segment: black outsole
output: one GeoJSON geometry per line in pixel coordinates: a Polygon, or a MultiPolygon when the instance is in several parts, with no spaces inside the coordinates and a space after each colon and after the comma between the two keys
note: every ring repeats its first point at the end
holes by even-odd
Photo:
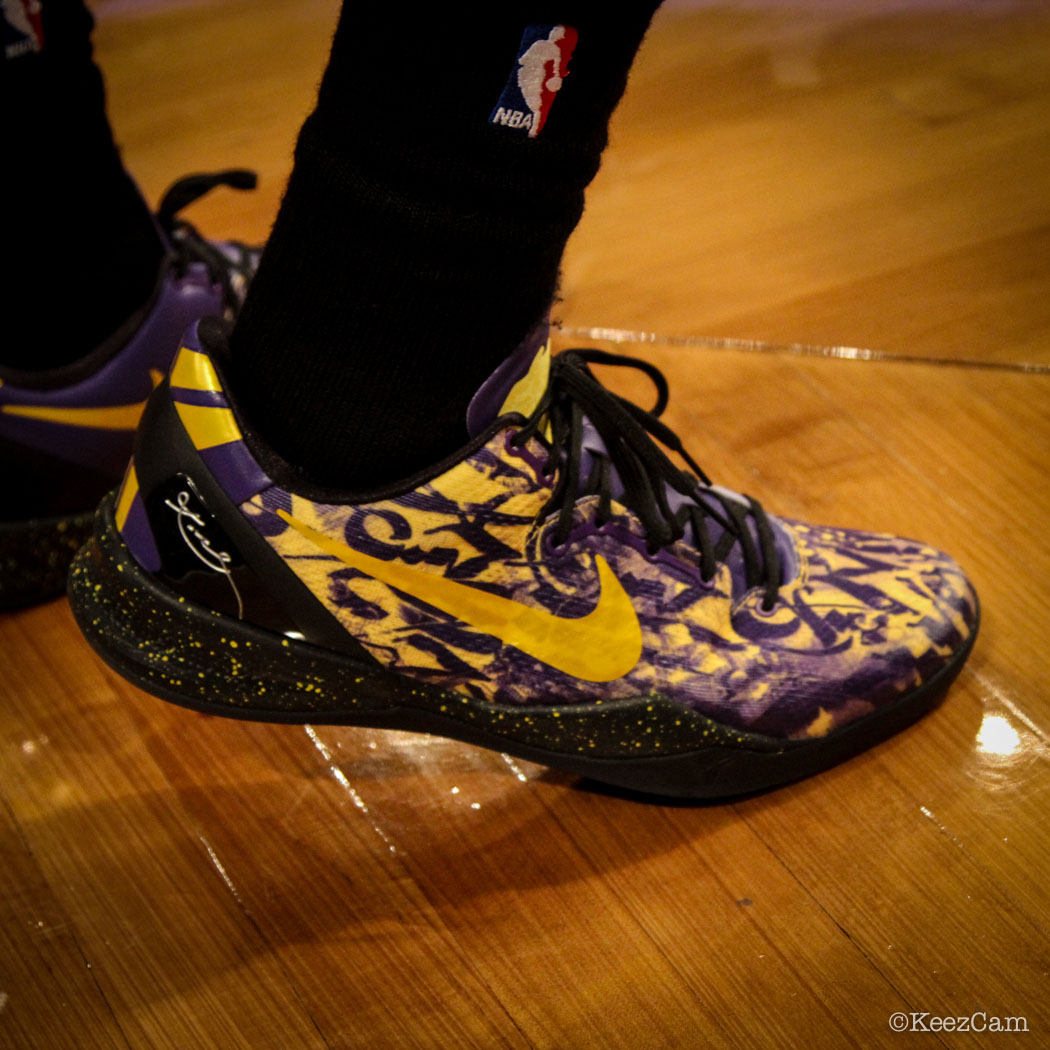
{"type": "Polygon", "coordinates": [[[92,533],[94,511],[85,513],[11,522],[0,522],[0,610],[14,610],[56,597],[64,593],[69,566],[77,550],[92,533]]]}
{"type": "Polygon", "coordinates": [[[647,795],[697,799],[732,797],[769,788],[817,773],[893,735],[936,705],[966,660],[977,631],[934,678],[868,717],[815,740],[786,741],[730,729],[658,695],[583,705],[498,705],[397,675],[370,664],[218,614],[175,593],[137,565],[113,524],[111,495],[99,508],[94,532],[77,557],[69,577],[69,595],[77,622],[94,649],[116,672],[153,695],[202,713],[259,721],[370,726],[436,734],[468,742],[647,795]]]}

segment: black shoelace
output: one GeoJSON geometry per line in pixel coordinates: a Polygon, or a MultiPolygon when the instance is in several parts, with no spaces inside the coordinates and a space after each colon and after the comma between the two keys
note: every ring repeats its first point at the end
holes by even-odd
{"type": "Polygon", "coordinates": [[[583,496],[598,495],[595,523],[600,528],[611,517],[613,466],[624,490],[616,498],[636,514],[646,534],[650,554],[681,540],[690,524],[699,550],[701,578],[708,583],[736,544],[740,544],[747,588],[764,587],[763,609],[769,611],[776,601],[781,580],[781,566],[773,528],[763,508],[751,497],[743,496],[744,503],[717,490],[682,445],[676,434],[659,419],[668,402],[668,384],[661,371],[646,361],[592,349],[566,351],[552,360],[550,382],[537,408],[511,441],[517,447],[535,436],[549,450],[544,472],[549,478],[562,466],[552,494],[538,516],[542,519],[556,509],[559,515],[552,538],[556,547],[565,544],[573,527],[576,501],[583,496]],[[657,402],[650,412],[605,389],[587,366],[591,363],[636,368],[649,377],[657,390],[657,402]],[[594,462],[587,478],[581,477],[585,417],[592,424],[604,443],[606,454],[592,453],[594,462]],[[682,456],[695,475],[676,466],[657,443],[682,456]],[[667,487],[689,498],[676,512],[668,503],[667,487]],[[713,542],[707,522],[714,521],[724,529],[717,543],[713,542]],[[754,535],[748,524],[748,517],[754,522],[754,535]]]}
{"type": "Polygon", "coordinates": [[[194,263],[204,263],[212,281],[222,286],[223,304],[228,318],[237,312],[242,302],[254,268],[253,249],[238,241],[223,241],[233,251],[233,259],[202,236],[191,223],[178,217],[178,213],[211,190],[220,186],[241,190],[255,189],[257,179],[254,172],[241,169],[230,169],[220,172],[188,175],[176,181],[164,194],[157,215],[158,221],[167,235],[175,253],[177,272],[183,273],[194,263]]]}

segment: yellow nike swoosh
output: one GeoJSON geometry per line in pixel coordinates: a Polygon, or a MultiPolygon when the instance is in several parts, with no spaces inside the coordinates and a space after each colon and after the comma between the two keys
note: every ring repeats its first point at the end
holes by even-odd
{"type": "MultiPolygon", "coordinates": [[[[146,404],[146,399],[138,403],[108,406],[57,406],[12,404],[0,406],[0,410],[7,414],[79,427],[112,430],[135,430],[146,404]]],[[[151,368],[150,373],[154,389],[163,377],[163,373],[151,368]]]]}
{"type": "Polygon", "coordinates": [[[355,550],[278,510],[279,516],[319,549],[376,579],[416,597],[483,632],[492,635],[561,672],[589,682],[606,682],[621,678],[637,664],[642,650],[641,629],[636,612],[616,575],[601,555],[595,558],[600,588],[598,601],[591,613],[579,618],[565,618],[434,574],[414,569],[402,563],[381,560],[355,550]]]}

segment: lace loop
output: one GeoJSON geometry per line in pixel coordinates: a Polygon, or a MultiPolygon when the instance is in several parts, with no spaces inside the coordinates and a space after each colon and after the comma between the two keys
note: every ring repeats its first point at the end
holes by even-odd
{"type": "Polygon", "coordinates": [[[574,525],[576,502],[583,496],[598,495],[595,523],[600,527],[610,519],[614,497],[634,512],[642,525],[651,553],[669,547],[691,531],[699,552],[701,579],[708,583],[738,544],[747,588],[764,587],[763,607],[767,612],[777,600],[782,570],[773,527],[761,505],[749,496],[739,497],[714,487],[677,436],[660,418],[669,400],[666,377],[650,362],[593,349],[568,350],[552,360],[549,386],[534,411],[512,440],[518,446],[535,437],[548,448],[548,467],[560,467],[551,496],[538,515],[542,519],[557,510],[552,542],[556,548],[564,545],[574,525]],[[652,380],[658,396],[649,412],[604,388],[590,370],[590,364],[635,368],[652,380]],[[591,461],[586,479],[582,477],[586,423],[598,434],[605,449],[586,448],[591,461]],[[681,456],[693,473],[676,466],[659,445],[681,456]],[[676,510],[670,506],[669,490],[687,498],[676,510]],[[711,535],[712,522],[723,530],[716,543],[711,535]],[[622,492],[613,494],[614,477],[618,477],[622,492]]]}
{"type": "Polygon", "coordinates": [[[224,241],[222,248],[203,237],[191,223],[178,217],[179,212],[215,188],[223,186],[239,190],[255,189],[257,181],[256,173],[243,169],[228,169],[221,172],[192,174],[179,179],[169,187],[163,196],[156,216],[172,247],[180,271],[184,272],[195,262],[205,266],[212,281],[222,286],[223,302],[228,317],[241,305],[256,264],[258,251],[238,241],[224,241]]]}

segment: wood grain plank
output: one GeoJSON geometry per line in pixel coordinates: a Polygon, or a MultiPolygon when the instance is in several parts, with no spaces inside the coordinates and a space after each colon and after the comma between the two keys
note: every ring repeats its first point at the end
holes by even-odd
{"type": "MultiPolygon", "coordinates": [[[[0,1044],[25,1050],[52,1050],[56,1047],[77,1046],[89,1050],[128,1050],[129,1045],[87,962],[67,911],[57,901],[13,817],[6,799],[0,799],[0,869],[3,873],[3,892],[0,902],[0,1044]]],[[[7,762],[15,750],[30,759],[39,746],[47,746],[49,741],[4,739],[7,762]]]]}
{"type": "Polygon", "coordinates": [[[816,12],[800,2],[785,9],[666,8],[653,24],[612,127],[612,146],[588,197],[587,217],[570,243],[564,271],[562,314],[567,323],[651,330],[659,317],[664,331],[831,345],[871,346],[951,356],[962,348],[990,359],[1048,358],[1025,318],[1045,332],[1047,278],[1039,273],[1039,238],[1050,222],[1048,186],[1050,79],[1041,49],[1050,27],[1045,6],[1030,4],[984,12],[972,7],[930,12],[918,4],[891,11],[864,2],[816,12]],[[797,63],[804,56],[813,75],[802,83],[778,74],[778,62],[797,63]],[[935,332],[929,318],[945,322],[935,332]]]}
{"type": "Polygon", "coordinates": [[[362,1030],[382,1046],[528,1047],[487,985],[474,957],[448,930],[405,870],[400,837],[371,803],[368,775],[342,766],[324,742],[325,734],[292,727],[250,725],[201,716],[174,708],[120,685],[129,703],[137,704],[137,727],[218,859],[242,907],[262,933],[272,955],[287,974],[329,1048],[356,1046],[362,1030]]]}
{"type": "Polygon", "coordinates": [[[268,957],[268,948],[224,885],[211,857],[150,757],[101,667],[80,644],[67,605],[56,603],[0,620],[3,660],[2,677],[8,688],[3,718],[17,721],[21,735],[41,743],[29,760],[4,763],[0,770],[0,789],[9,801],[20,833],[37,858],[42,872],[70,919],[83,955],[130,1045],[137,1047],[253,1047],[266,1044],[274,1031],[281,1031],[283,1046],[315,1048],[323,1044],[281,970],[268,957]],[[64,674],[54,673],[64,654],[68,654],[64,674]]]}

